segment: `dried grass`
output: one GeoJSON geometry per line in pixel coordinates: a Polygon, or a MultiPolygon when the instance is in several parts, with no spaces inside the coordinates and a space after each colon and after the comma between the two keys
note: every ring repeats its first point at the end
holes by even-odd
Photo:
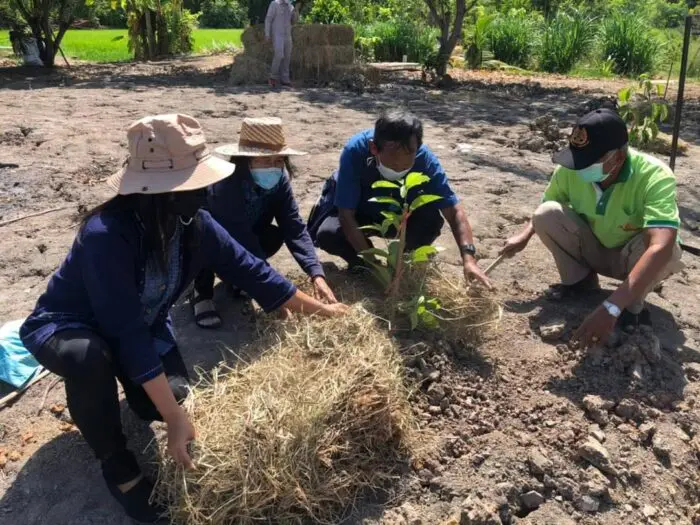
{"type": "Polygon", "coordinates": [[[220,370],[196,387],[185,405],[199,433],[193,452],[199,469],[186,473],[167,458],[162,460],[157,490],[159,499],[169,505],[174,523],[193,525],[247,524],[270,521],[277,523],[335,523],[360,495],[385,488],[404,468],[410,455],[413,426],[407,392],[403,384],[403,366],[396,347],[383,325],[361,305],[354,306],[348,316],[338,319],[300,319],[263,322],[261,340],[253,345],[266,354],[248,367],[220,370]]]}
{"type": "MultiPolygon", "coordinates": [[[[296,79],[322,81],[333,79],[338,70],[353,64],[355,59],[354,42],[354,31],[351,26],[314,24],[305,24],[293,26],[293,47],[291,63],[292,76],[296,79]]],[[[235,56],[231,79],[232,84],[249,83],[265,82],[273,56],[273,46],[264,39],[264,27],[254,26],[245,30],[241,38],[244,45],[244,53],[235,56]]]]}

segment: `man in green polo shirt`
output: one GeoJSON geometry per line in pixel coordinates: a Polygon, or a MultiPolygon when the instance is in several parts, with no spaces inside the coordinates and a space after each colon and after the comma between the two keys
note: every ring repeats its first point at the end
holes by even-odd
{"type": "Polygon", "coordinates": [[[625,123],[614,110],[598,109],[580,118],[571,135],[569,146],[555,155],[553,161],[558,165],[544,194],[542,202],[525,230],[508,240],[501,253],[512,256],[524,249],[535,232],[553,255],[562,283],[550,288],[550,296],[557,298],[599,288],[598,274],[624,281],[611,296],[587,317],[575,335],[585,347],[607,339],[622,314],[624,324],[650,324],[649,313],[644,307],[645,297],[659,282],[682,268],[680,247],[677,241],[677,233],[680,223],[676,197],[676,179],[670,168],[657,159],[628,147],[628,135],[625,123]]]}

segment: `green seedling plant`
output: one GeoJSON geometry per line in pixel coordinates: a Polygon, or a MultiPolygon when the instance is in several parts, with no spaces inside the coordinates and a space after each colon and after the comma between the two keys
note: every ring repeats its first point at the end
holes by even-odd
{"type": "Polygon", "coordinates": [[[386,243],[386,249],[374,248],[367,249],[359,254],[367,264],[371,272],[383,287],[390,301],[396,304],[399,310],[408,313],[412,330],[421,325],[431,329],[438,326],[437,317],[433,314],[441,308],[438,298],[426,297],[422,292],[425,279],[425,273],[419,290],[410,301],[399,303],[397,300],[406,266],[428,263],[441,250],[437,247],[430,245],[421,246],[406,254],[406,232],[408,219],[418,209],[433,202],[440,200],[440,196],[429,194],[420,194],[408,201],[409,191],[427,183],[431,179],[422,173],[412,172],[403,179],[396,182],[381,180],[372,185],[373,189],[387,189],[398,190],[400,199],[387,196],[372,197],[369,201],[386,205],[389,209],[381,212],[384,219],[381,224],[374,224],[361,227],[362,230],[377,231],[386,243]],[[395,232],[393,238],[388,234],[395,232]]]}
{"type": "Polygon", "coordinates": [[[664,98],[664,86],[660,84],[654,86],[649,75],[644,74],[639,77],[638,85],[625,88],[618,93],[618,101],[621,115],[628,124],[629,130],[630,143],[634,146],[644,147],[654,140],[658,136],[660,124],[668,118],[669,114],[668,102],[664,98]]]}

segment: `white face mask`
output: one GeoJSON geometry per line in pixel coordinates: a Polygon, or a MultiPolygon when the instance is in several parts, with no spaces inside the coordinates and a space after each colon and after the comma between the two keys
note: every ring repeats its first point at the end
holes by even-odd
{"type": "Polygon", "coordinates": [[[411,168],[398,172],[383,165],[378,157],[376,157],[377,164],[377,168],[381,176],[385,179],[391,181],[397,181],[401,179],[406,176],[409,172],[411,168]]]}

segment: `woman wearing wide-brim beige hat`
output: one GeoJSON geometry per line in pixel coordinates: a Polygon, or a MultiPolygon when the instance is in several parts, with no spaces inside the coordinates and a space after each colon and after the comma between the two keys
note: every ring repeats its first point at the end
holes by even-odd
{"type": "MultiPolygon", "coordinates": [[[[263,259],[269,258],[285,244],[300,266],[312,280],[317,297],[329,303],[337,301],[327,282],[313,244],[294,197],[291,185],[293,170],[289,160],[289,156],[299,156],[307,154],[291,147],[287,143],[281,118],[247,118],[243,121],[238,143],[216,148],[216,154],[235,163],[237,167],[235,175],[212,186],[209,197],[209,209],[214,217],[234,238],[255,255],[263,259]]],[[[220,326],[221,320],[213,300],[214,272],[205,269],[196,280],[193,301],[197,323],[201,328],[214,328],[220,326]]]]}
{"type": "Polygon", "coordinates": [[[123,169],[110,178],[108,183],[118,194],[86,215],[71,250],[19,332],[24,344],[44,367],[64,378],[68,406],[73,420],[99,460],[108,489],[132,518],[140,522],[157,522],[165,509],[149,502],[153,484],[143,476],[133,454],[127,448],[121,425],[117,380],[121,383],[130,407],[144,420],[162,419],[167,423],[168,450],[178,464],[193,468],[186,444],[195,438],[195,429],[178,403],[188,395],[188,375],[171,326],[169,309],[203,268],[214,268],[219,274],[251,295],[267,311],[283,309],[299,312],[337,315],[346,311],[343,305],[325,305],[301,292],[268,265],[248,252],[199,207],[206,203],[206,187],[233,174],[234,165],[210,156],[199,122],[187,115],[163,115],[141,119],[128,130],[129,158],[123,169]]]}

